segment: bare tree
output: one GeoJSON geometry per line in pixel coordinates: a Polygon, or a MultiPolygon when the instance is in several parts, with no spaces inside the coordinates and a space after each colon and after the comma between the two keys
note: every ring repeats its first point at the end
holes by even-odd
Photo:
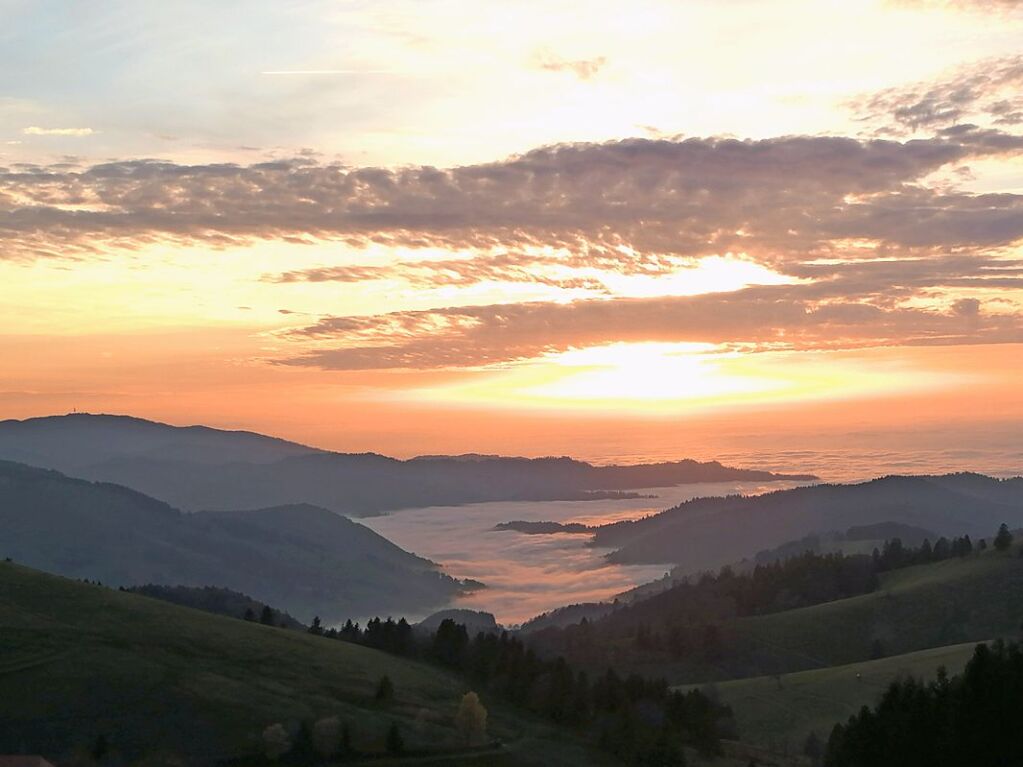
{"type": "Polygon", "coordinates": [[[277,723],[267,727],[262,734],[265,752],[267,757],[272,760],[276,760],[289,751],[291,747],[291,743],[287,732],[281,723],[277,723]]]}

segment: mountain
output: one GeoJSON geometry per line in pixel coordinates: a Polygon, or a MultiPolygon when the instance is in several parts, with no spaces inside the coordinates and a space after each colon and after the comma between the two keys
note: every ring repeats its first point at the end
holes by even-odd
{"type": "Polygon", "coordinates": [[[0,554],[39,569],[73,577],[95,579],[112,586],[148,584],[214,586],[235,590],[284,609],[307,622],[317,613],[326,621],[380,613],[419,612],[444,605],[465,586],[440,572],[435,564],[404,551],[366,527],[327,510],[308,505],[294,505],[239,512],[184,513],[163,502],[121,486],[70,478],[57,472],[0,461],[0,554]]]}
{"type": "Polygon", "coordinates": [[[175,427],[127,416],[76,413],[60,416],[0,421],[0,458],[70,473],[91,466],[126,458],[221,465],[239,462],[259,464],[271,463],[290,457],[321,452],[310,447],[245,431],[229,431],[200,426],[175,427]]]}
{"type": "MultiPolygon", "coordinates": [[[[439,764],[450,754],[452,764],[521,766],[603,764],[572,731],[557,729],[505,707],[480,690],[489,713],[488,733],[509,745],[497,753],[466,751],[452,719],[467,686],[464,681],[438,668],[357,645],[202,612],[139,595],[72,581],[0,560],[0,722],[0,753],[41,753],[56,764],[98,764],[86,756],[102,735],[109,752],[101,764],[195,765],[272,764],[262,756],[261,734],[270,724],[282,723],[295,743],[299,725],[335,716],[349,728],[352,744],[366,761],[383,759],[384,739],[392,723],[397,723],[413,760],[439,764]],[[374,691],[385,674],[393,682],[394,700],[384,705],[374,700],[374,691]]],[[[287,756],[282,764],[311,764],[287,756]]]]}
{"type": "Polygon", "coordinates": [[[457,608],[441,610],[427,617],[415,625],[416,630],[435,633],[443,621],[450,619],[461,625],[465,626],[469,636],[475,637],[479,633],[498,634],[504,629],[496,621],[494,615],[488,612],[457,608]]]}
{"type": "Polygon", "coordinates": [[[699,482],[740,481],[813,480],[809,475],[783,475],[732,468],[713,462],[682,461],[631,466],[597,466],[567,458],[508,458],[479,455],[428,457],[400,460],[370,453],[352,454],[328,452],[246,432],[230,432],[202,427],[177,427],[120,416],[75,414],[0,423],[0,458],[58,470],[85,479],[122,484],[188,511],[208,509],[251,509],[305,502],[357,517],[405,508],[493,501],[585,500],[637,489],[699,482]]]}
{"type": "Polygon", "coordinates": [[[949,536],[968,534],[975,537],[992,536],[1000,523],[1023,524],[1023,478],[1001,480],[974,474],[952,474],[940,476],[891,476],[853,485],[819,485],[790,489],[752,497],[700,498],[639,520],[597,527],[594,538],[594,545],[616,549],[608,558],[615,563],[670,563],[682,565],[690,571],[716,567],[746,558],[752,558],[757,552],[810,534],[883,523],[909,525],[949,536]]]}

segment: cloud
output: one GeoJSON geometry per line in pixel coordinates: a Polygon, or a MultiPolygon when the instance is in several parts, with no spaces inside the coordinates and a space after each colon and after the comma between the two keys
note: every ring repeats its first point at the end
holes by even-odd
{"type": "Polygon", "coordinates": [[[263,71],[259,74],[273,76],[335,76],[360,75],[399,74],[393,70],[371,69],[323,69],[319,70],[271,70],[263,71]]]}
{"type": "MultiPolygon", "coordinates": [[[[604,293],[608,292],[605,284],[597,278],[571,274],[571,270],[586,266],[592,268],[602,262],[594,260],[555,256],[542,256],[513,252],[476,255],[471,258],[408,261],[387,265],[351,265],[319,267],[264,276],[265,281],[277,283],[316,282],[353,283],[383,279],[400,279],[418,288],[467,287],[483,282],[522,283],[540,284],[563,289],[578,289],[604,293]]],[[[619,273],[668,273],[667,264],[658,270],[654,265],[629,264],[625,258],[610,266],[619,273]]]]}
{"type": "Polygon", "coordinates": [[[757,286],[726,293],[642,298],[602,298],[570,302],[542,302],[445,308],[352,317],[328,316],[284,332],[285,337],[308,346],[308,352],[281,360],[284,364],[343,370],[363,369],[480,367],[512,363],[577,348],[621,342],[702,342],[748,351],[841,349],[894,344],[949,344],[1015,342],[1023,340],[1023,303],[1004,302],[997,296],[1023,289],[1023,258],[952,254],[946,257],[805,264],[793,269],[807,281],[793,285],[757,286]]]}
{"type": "Polygon", "coordinates": [[[903,132],[952,126],[967,120],[983,122],[996,126],[1014,126],[1023,124],[1023,56],[1010,56],[976,63],[939,80],[890,89],[853,102],[852,106],[864,120],[876,123],[889,132],[903,132]]]}
{"type": "Polygon", "coordinates": [[[607,63],[606,57],[601,56],[590,59],[576,60],[567,60],[551,55],[545,55],[539,58],[537,65],[540,69],[555,72],[569,72],[573,74],[580,80],[589,80],[596,76],[607,63]]]}
{"type": "Polygon", "coordinates": [[[83,127],[47,128],[36,126],[30,126],[23,129],[22,133],[26,135],[45,136],[81,137],[94,135],[95,131],[91,128],[83,127]]]}
{"type": "Polygon", "coordinates": [[[186,165],[150,160],[131,160],[78,168],[23,165],[0,170],[0,239],[8,256],[74,255],[108,247],[135,248],[159,240],[199,242],[216,247],[267,239],[303,242],[325,237],[359,245],[374,243],[470,250],[560,248],[586,260],[636,264],[655,263],[665,256],[693,257],[742,251],[772,265],[804,260],[811,254],[834,254],[846,240],[867,240],[878,246],[942,250],[952,247],[1006,245],[1023,237],[1023,195],[977,195],[923,187],[920,180],[937,169],[974,159],[1023,153],[1023,137],[963,126],[926,139],[903,141],[801,136],[745,141],[723,138],[668,140],[632,139],[600,144],[570,144],[545,147],[500,162],[447,169],[420,167],[393,169],[324,165],[307,158],[246,165],[186,165]]]}
{"type": "Polygon", "coordinates": [[[540,302],[400,312],[368,317],[328,317],[290,332],[291,338],[330,343],[303,354],[280,361],[284,364],[339,370],[404,368],[456,368],[490,366],[531,359],[572,349],[622,342],[709,342],[749,351],[787,349],[836,349],[895,344],[933,344],[1023,342],[1023,314],[986,314],[979,300],[963,299],[944,310],[864,301],[840,289],[825,297],[818,286],[770,286],[699,296],[575,301],[571,303],[540,302]]]}
{"type": "Polygon", "coordinates": [[[748,141],[725,138],[643,139],[544,147],[500,162],[444,169],[419,167],[391,169],[327,165],[310,158],[245,165],[183,165],[146,159],[82,167],[70,164],[0,168],[0,253],[22,257],[87,255],[92,248],[135,247],[167,239],[219,247],[267,238],[302,243],[324,238],[361,246],[378,244],[449,249],[453,257],[378,265],[333,264],[263,276],[268,282],[357,282],[398,278],[417,288],[467,287],[486,282],[530,282],[594,295],[583,300],[442,308],[356,317],[330,316],[292,328],[282,335],[301,349],[282,362],[335,369],[469,367],[502,364],[596,344],[636,341],[700,341],[753,350],[857,347],[882,344],[995,342],[1020,339],[1019,306],[1004,296],[1023,287],[1023,264],[1009,247],[1023,240],[1023,195],[974,193],[925,183],[933,172],[972,160],[1023,154],[1023,137],[959,124],[927,138],[900,141],[817,136],[792,136],[748,141]],[[706,295],[627,298],[608,289],[607,273],[678,277],[699,258],[735,253],[790,277],[796,284],[760,286],[706,295]]]}
{"type": "Polygon", "coordinates": [[[1023,0],[889,0],[894,5],[925,10],[930,9],[953,9],[970,12],[994,14],[1003,13],[1011,13],[1023,6],[1023,0]]]}

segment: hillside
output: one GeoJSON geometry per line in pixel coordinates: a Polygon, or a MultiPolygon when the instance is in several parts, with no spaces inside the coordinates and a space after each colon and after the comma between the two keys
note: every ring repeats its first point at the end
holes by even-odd
{"type": "Polygon", "coordinates": [[[287,613],[233,590],[211,586],[197,587],[148,584],[140,586],[118,587],[132,593],[215,614],[236,618],[262,621],[260,617],[267,617],[269,624],[290,629],[305,630],[309,628],[287,613]]]}
{"type": "MultiPolygon", "coordinates": [[[[131,760],[145,754],[174,754],[192,766],[259,750],[259,733],[276,721],[293,728],[300,722],[333,715],[350,724],[354,746],[366,752],[379,751],[391,721],[399,722],[409,749],[460,750],[451,719],[465,687],[457,678],[434,668],[350,644],[205,613],[136,595],[75,582],[0,561],[0,721],[0,753],[40,752],[60,764],[71,751],[89,749],[102,734],[112,750],[131,760]],[[375,685],[385,673],[394,681],[395,699],[390,705],[374,702],[375,685]]],[[[456,761],[460,764],[558,765],[603,763],[576,744],[571,736],[531,720],[523,720],[488,701],[491,735],[508,744],[491,756],[456,761]]]]}
{"type": "Polygon", "coordinates": [[[247,509],[305,503],[356,516],[381,513],[402,508],[518,500],[581,500],[639,489],[689,483],[745,480],[766,482],[786,479],[811,480],[807,475],[791,476],[726,467],[716,462],[683,461],[631,466],[597,466],[567,458],[508,458],[496,456],[434,456],[400,460],[376,454],[351,454],[328,452],[245,432],[229,432],[203,427],[176,427],[127,417],[77,414],[0,423],[0,458],[58,470],[85,479],[118,483],[155,497],[187,511],[210,509],[247,509]]]}
{"type": "Polygon", "coordinates": [[[0,555],[53,573],[98,580],[110,585],[154,584],[222,587],[238,591],[288,611],[305,622],[317,614],[327,621],[381,612],[421,611],[443,606],[466,586],[440,572],[434,564],[399,548],[368,528],[324,509],[301,504],[244,512],[183,513],[164,503],[124,487],[69,478],[59,473],[0,461],[0,524],[5,532],[0,542],[0,555]]]}
{"type": "Polygon", "coordinates": [[[811,732],[823,743],[836,723],[844,722],[864,705],[873,705],[892,681],[908,675],[926,679],[933,678],[939,666],[945,666],[950,675],[960,672],[973,653],[976,642],[960,644],[924,650],[881,659],[815,670],[729,681],[702,687],[704,691],[733,708],[739,729],[745,740],[780,752],[799,753],[811,732]]]}
{"type": "Polygon", "coordinates": [[[900,655],[921,650],[1018,634],[1023,610],[1023,558],[1015,551],[1003,553],[989,550],[982,553],[884,573],[879,590],[871,593],[784,612],[728,619],[718,623],[719,644],[712,658],[703,652],[676,659],[662,653],[637,653],[630,643],[611,639],[628,635],[628,627],[649,622],[664,610],[656,602],[667,597],[666,593],[634,605],[627,620],[624,613],[615,613],[593,624],[593,632],[606,643],[623,668],[644,673],[661,673],[674,683],[699,683],[825,668],[865,661],[878,651],[885,656],[900,655]]]}
{"type": "Polygon", "coordinates": [[[1000,523],[1023,524],[1023,479],[1001,480],[974,474],[953,474],[940,476],[892,476],[852,485],[819,485],[779,491],[759,496],[697,499],[644,519],[598,527],[594,537],[594,545],[616,549],[608,559],[619,564],[658,563],[680,564],[691,572],[754,557],[757,552],[812,534],[882,523],[909,525],[947,536],[967,534],[976,537],[990,536],[1000,523]]]}

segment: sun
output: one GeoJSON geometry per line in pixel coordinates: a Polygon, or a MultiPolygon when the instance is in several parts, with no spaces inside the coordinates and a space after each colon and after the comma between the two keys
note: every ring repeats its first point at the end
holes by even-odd
{"type": "Polygon", "coordinates": [[[963,383],[963,375],[888,362],[880,365],[870,352],[744,352],[707,343],[646,342],[609,344],[570,350],[544,358],[488,372],[468,382],[447,383],[416,389],[401,396],[452,406],[483,406],[516,409],[645,414],[690,413],[748,406],[761,406],[826,399],[843,400],[870,398],[963,383]]]}

